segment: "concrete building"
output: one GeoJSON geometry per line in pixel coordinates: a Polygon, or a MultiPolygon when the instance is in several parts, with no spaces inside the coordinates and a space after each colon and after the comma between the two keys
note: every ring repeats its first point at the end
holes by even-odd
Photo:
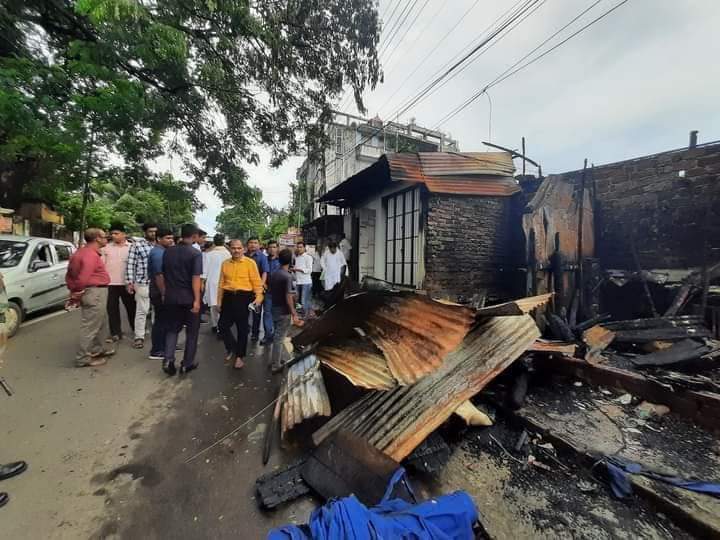
{"type": "MultiPolygon", "coordinates": [[[[340,215],[341,209],[320,202],[316,202],[318,198],[350,177],[376,162],[386,152],[424,152],[459,151],[458,143],[444,133],[419,126],[412,119],[410,123],[385,122],[378,118],[369,119],[340,112],[335,112],[331,123],[327,125],[326,132],[332,143],[329,147],[313,156],[309,156],[297,171],[296,180],[307,187],[302,196],[308,209],[304,212],[307,222],[312,222],[324,216],[340,215]]],[[[313,225],[323,228],[321,222],[313,225]]]]}

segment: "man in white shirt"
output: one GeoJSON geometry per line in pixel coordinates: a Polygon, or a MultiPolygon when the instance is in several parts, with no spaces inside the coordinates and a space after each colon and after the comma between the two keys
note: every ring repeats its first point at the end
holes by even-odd
{"type": "Polygon", "coordinates": [[[321,265],[324,275],[324,287],[325,291],[330,291],[340,282],[345,274],[347,263],[342,251],[339,250],[336,242],[332,241],[328,243],[328,248],[323,255],[321,261],[321,265]]]}
{"type": "Polygon", "coordinates": [[[303,309],[303,317],[307,319],[311,312],[312,280],[311,276],[313,269],[313,258],[306,251],[305,243],[301,241],[296,243],[295,261],[293,269],[295,275],[296,285],[296,289],[299,295],[299,300],[303,309]]]}
{"type": "Polygon", "coordinates": [[[225,237],[221,234],[216,234],[213,239],[213,247],[203,253],[203,270],[205,282],[204,303],[209,306],[212,332],[216,333],[220,314],[217,307],[218,288],[222,263],[231,256],[225,245],[225,237]]]}

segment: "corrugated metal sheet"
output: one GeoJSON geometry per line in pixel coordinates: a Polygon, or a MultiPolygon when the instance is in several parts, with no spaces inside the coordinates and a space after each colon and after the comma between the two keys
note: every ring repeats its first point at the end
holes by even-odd
{"type": "Polygon", "coordinates": [[[512,176],[514,168],[510,154],[504,152],[482,153],[396,153],[386,155],[392,180],[409,182],[424,183],[431,192],[454,194],[494,196],[508,196],[520,191],[520,187],[512,176]],[[494,156],[483,160],[477,156],[494,156]]]}
{"type": "Polygon", "coordinates": [[[399,384],[390,371],[387,363],[381,352],[356,341],[349,341],[339,346],[321,346],[317,349],[316,354],[322,363],[344,376],[355,386],[371,389],[384,390],[390,390],[399,384]]]}
{"type": "Polygon", "coordinates": [[[465,401],[477,393],[525,351],[540,335],[537,327],[529,315],[490,318],[467,335],[461,346],[450,354],[441,367],[412,386],[398,387],[387,392],[375,391],[370,393],[339,413],[313,435],[314,443],[318,444],[336,430],[342,428],[365,438],[377,448],[399,462],[408,456],[430,433],[436,429],[465,401]]]}
{"type": "Polygon", "coordinates": [[[383,353],[390,371],[400,384],[411,384],[440,367],[446,355],[460,344],[469,330],[473,320],[473,312],[467,308],[439,303],[420,295],[389,297],[387,302],[369,315],[363,326],[367,329],[367,336],[383,353]]]}
{"type": "Polygon", "coordinates": [[[439,193],[467,195],[498,196],[509,196],[522,190],[516,181],[511,177],[488,177],[491,179],[475,178],[471,179],[451,177],[427,177],[425,184],[429,191],[439,193]]]}
{"type": "Polygon", "coordinates": [[[511,176],[516,172],[511,155],[507,152],[465,152],[461,153],[449,152],[425,152],[417,154],[425,176],[453,176],[476,175],[511,176]]]}
{"type": "Polygon", "coordinates": [[[330,403],[320,368],[320,363],[316,355],[310,355],[291,366],[288,370],[283,397],[281,420],[282,434],[305,420],[318,416],[329,416],[331,412],[330,403]]]}
{"type": "MultiPolygon", "coordinates": [[[[381,351],[390,372],[400,385],[411,384],[439,367],[448,353],[459,346],[474,320],[472,309],[461,306],[444,304],[418,294],[391,294],[379,292],[368,292],[350,296],[334,306],[292,339],[295,346],[305,346],[315,343],[326,345],[331,338],[338,348],[345,350],[345,341],[352,336],[353,328],[362,328],[368,341],[381,351]]],[[[349,345],[344,362],[352,361],[356,347],[349,345]]],[[[377,364],[369,364],[369,368],[376,371],[368,375],[369,380],[377,375],[377,364]]],[[[364,370],[366,366],[356,361],[352,367],[356,370],[364,370]]]]}
{"type": "Polygon", "coordinates": [[[477,316],[483,317],[490,316],[505,316],[526,314],[540,306],[546,304],[552,297],[554,293],[547,293],[541,295],[523,298],[509,302],[481,308],[477,312],[477,316]]]}

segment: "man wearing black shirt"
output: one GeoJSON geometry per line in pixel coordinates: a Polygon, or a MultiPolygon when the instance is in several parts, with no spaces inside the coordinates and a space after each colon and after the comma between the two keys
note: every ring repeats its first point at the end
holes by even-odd
{"type": "Polygon", "coordinates": [[[178,245],[166,249],[163,258],[162,270],[155,279],[162,295],[166,318],[165,358],[162,369],[169,375],[176,374],[175,357],[178,335],[184,325],[186,329],[186,340],[183,360],[180,371],[186,374],[199,366],[195,361],[200,321],[201,293],[202,253],[193,247],[198,238],[198,227],[189,223],[181,228],[181,240],[178,245]]]}
{"type": "Polygon", "coordinates": [[[295,291],[293,283],[293,278],[289,271],[289,267],[292,261],[292,252],[288,249],[283,249],[279,254],[280,268],[272,273],[270,280],[270,291],[272,299],[272,314],[274,331],[271,354],[272,369],[279,367],[280,363],[284,340],[289,329],[291,322],[301,326],[295,308],[295,291]]]}

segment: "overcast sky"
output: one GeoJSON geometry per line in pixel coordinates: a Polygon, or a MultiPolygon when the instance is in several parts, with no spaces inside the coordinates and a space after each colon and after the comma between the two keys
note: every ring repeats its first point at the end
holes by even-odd
{"type": "MultiPolygon", "coordinates": [[[[489,102],[484,95],[440,128],[458,139],[462,151],[484,151],[481,141],[489,140],[503,146],[519,148],[522,135],[526,137],[528,156],[541,163],[546,174],[580,168],[585,157],[596,165],[685,146],[691,129],[698,129],[700,143],[720,139],[720,71],[717,60],[720,56],[720,2],[716,0],[631,0],[545,57],[488,91],[492,102],[492,130],[489,136],[489,102]]],[[[429,78],[482,33],[494,21],[518,0],[419,0],[381,57],[386,81],[365,97],[369,115],[391,120],[403,101],[417,93],[429,78]],[[443,38],[469,8],[469,13],[448,37],[443,38]]],[[[548,0],[453,80],[399,118],[403,123],[414,117],[419,125],[433,128],[447,114],[597,0],[548,0]]],[[[290,159],[278,170],[265,165],[249,168],[251,183],[261,188],[267,203],[280,208],[288,203],[289,186],[303,157],[290,159]]],[[[601,0],[595,7],[537,53],[547,49],[622,0],[601,0]]],[[[212,232],[221,203],[206,189],[199,194],[208,209],[198,215],[198,222],[212,232]]],[[[405,6],[414,0],[380,0],[379,10],[389,28],[405,6]],[[394,18],[387,20],[397,4],[394,18]]]]}

